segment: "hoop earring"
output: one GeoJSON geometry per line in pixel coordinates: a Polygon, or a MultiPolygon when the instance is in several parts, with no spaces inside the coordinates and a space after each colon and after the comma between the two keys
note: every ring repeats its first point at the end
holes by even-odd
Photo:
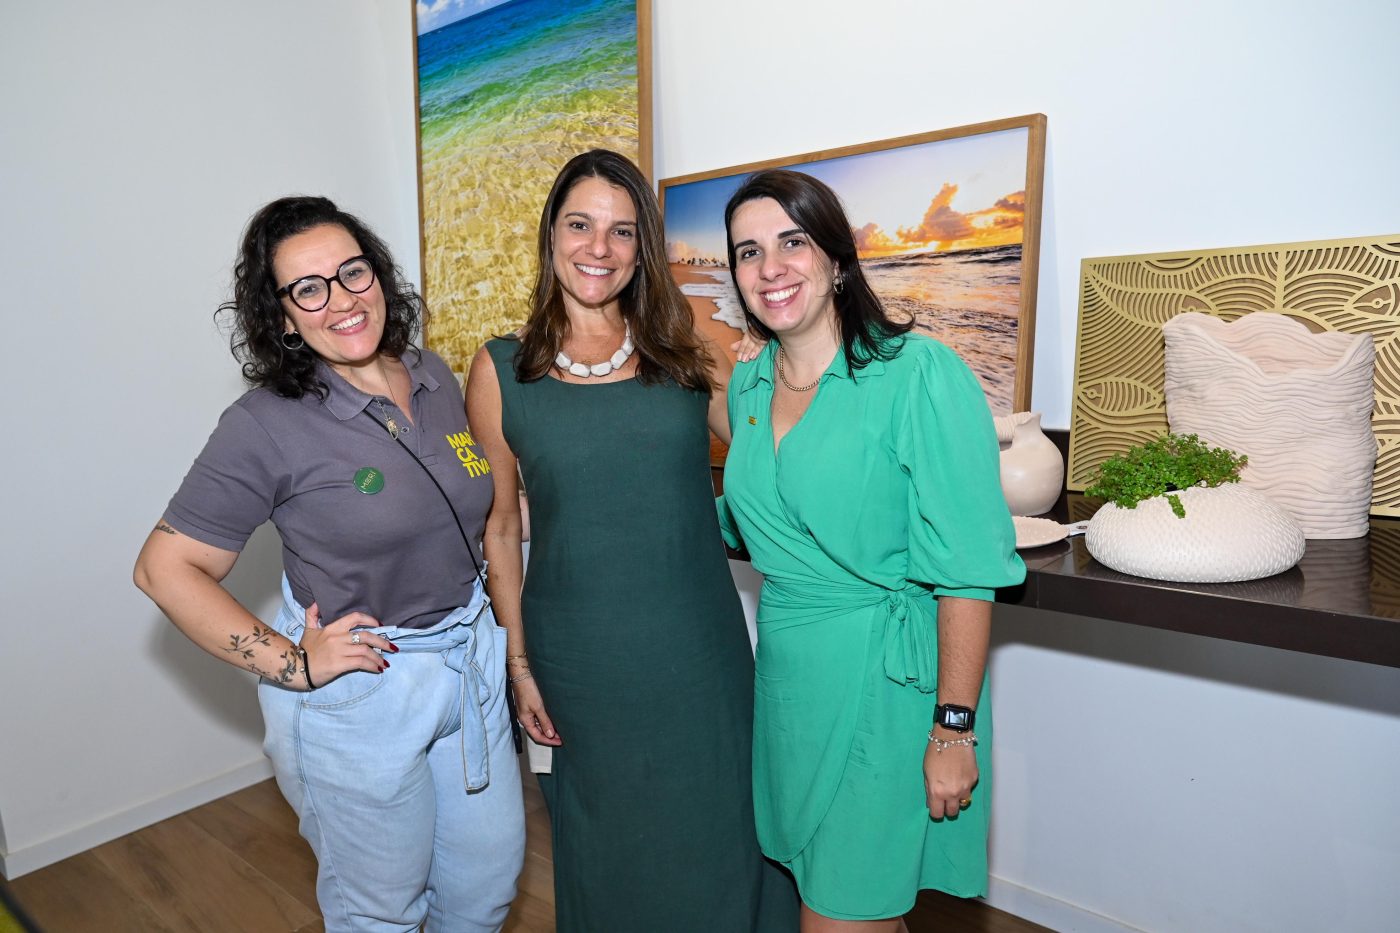
{"type": "Polygon", "coordinates": [[[843,291],[843,276],[838,272],[833,279],[833,289],[834,293],[840,295],[843,291]]]}
{"type": "Polygon", "coordinates": [[[294,352],[305,347],[305,342],[303,337],[295,330],[290,332],[285,332],[280,336],[280,341],[284,349],[294,352]],[[294,344],[288,342],[288,337],[295,337],[296,341],[294,344]]]}

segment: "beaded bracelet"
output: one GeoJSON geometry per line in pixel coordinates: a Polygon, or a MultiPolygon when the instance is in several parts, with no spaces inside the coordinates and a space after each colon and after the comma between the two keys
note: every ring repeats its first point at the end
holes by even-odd
{"type": "Polygon", "coordinates": [[[970,732],[966,735],[953,740],[945,740],[937,737],[931,729],[927,737],[933,744],[936,752],[940,752],[953,747],[972,747],[978,744],[976,734],[970,732]]]}

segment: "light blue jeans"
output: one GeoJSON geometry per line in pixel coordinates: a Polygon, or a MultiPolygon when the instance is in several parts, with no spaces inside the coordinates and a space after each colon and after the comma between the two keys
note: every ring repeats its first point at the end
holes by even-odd
{"type": "MultiPolygon", "coordinates": [[[[300,833],[308,840],[318,860],[317,894],[327,933],[416,931],[426,920],[425,933],[484,933],[501,929],[514,896],[524,854],[524,820],[519,769],[508,722],[504,666],[505,640],[479,584],[472,600],[429,629],[374,628],[399,647],[385,673],[351,672],[309,693],[261,682],[258,693],[266,726],[265,750],[273,764],[279,788],[300,818],[300,833]]],[[[274,627],[299,643],[306,618],[283,578],[284,604],[274,627]]]]}

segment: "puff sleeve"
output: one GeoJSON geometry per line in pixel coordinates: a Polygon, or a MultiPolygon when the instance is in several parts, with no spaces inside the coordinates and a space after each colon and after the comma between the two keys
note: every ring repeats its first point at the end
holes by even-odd
{"type": "Polygon", "coordinates": [[[1015,537],[1010,515],[1000,487],[999,449],[985,396],[973,372],[951,349],[932,341],[921,341],[922,352],[903,398],[906,404],[896,428],[898,464],[910,479],[908,490],[909,544],[907,579],[931,587],[935,595],[992,600],[996,589],[1023,582],[1026,568],[1015,551],[1015,537]]]}

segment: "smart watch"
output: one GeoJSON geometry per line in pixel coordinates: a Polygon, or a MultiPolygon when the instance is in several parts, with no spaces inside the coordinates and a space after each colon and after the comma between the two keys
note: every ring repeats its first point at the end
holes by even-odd
{"type": "Polygon", "coordinates": [[[965,733],[973,729],[975,718],[975,710],[964,706],[949,704],[939,704],[935,706],[934,717],[934,724],[954,732],[965,733]]]}

